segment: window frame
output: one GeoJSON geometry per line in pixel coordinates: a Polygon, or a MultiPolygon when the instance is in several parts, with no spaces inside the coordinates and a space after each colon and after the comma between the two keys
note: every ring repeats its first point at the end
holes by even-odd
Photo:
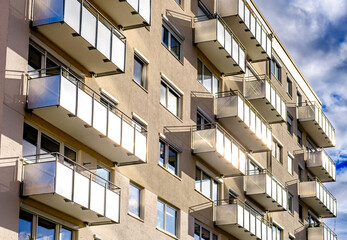
{"type": "Polygon", "coordinates": [[[288,173],[291,175],[295,174],[294,173],[294,159],[292,155],[288,153],[287,161],[288,163],[288,173]],[[291,159],[291,165],[289,160],[289,159],[291,159]]]}
{"type": "Polygon", "coordinates": [[[204,114],[201,110],[198,109],[197,112],[196,118],[197,130],[200,130],[211,129],[214,124],[214,122],[210,121],[213,119],[211,119],[204,114]],[[201,120],[201,122],[199,125],[198,120],[199,116],[201,120]]]}
{"type": "Polygon", "coordinates": [[[206,64],[199,58],[197,58],[197,81],[209,92],[213,95],[213,96],[219,92],[220,92],[220,89],[221,81],[206,64]],[[204,75],[205,77],[204,71],[205,73],[205,68],[209,71],[211,72],[211,92],[204,84],[204,75]],[[199,62],[201,65],[201,79],[199,79],[199,62]],[[215,89],[215,79],[217,83],[217,89],[215,89]]]}
{"type": "Polygon", "coordinates": [[[165,19],[165,21],[163,18],[162,25],[162,37],[161,42],[164,47],[178,60],[182,63],[183,61],[183,44],[184,38],[177,33],[176,27],[174,27],[172,23],[165,19]],[[179,44],[179,56],[178,56],[173,52],[171,44],[171,37],[175,38],[176,40],[179,44]],[[167,45],[164,41],[164,29],[167,30],[168,34],[168,42],[167,45]]]}
{"type": "Polygon", "coordinates": [[[272,142],[271,153],[271,157],[275,159],[281,164],[283,164],[283,145],[280,143],[279,142],[276,138],[272,137],[272,142]],[[272,149],[273,146],[275,146],[275,149],[272,149]],[[276,157],[279,156],[279,159],[276,157]],[[275,151],[275,155],[273,154],[275,151]]]}
{"type": "Polygon", "coordinates": [[[157,223],[156,228],[172,236],[178,237],[179,227],[179,209],[170,204],[163,200],[159,198],[157,200],[157,223]],[[175,211],[176,215],[175,216],[175,234],[173,234],[167,231],[166,228],[166,223],[167,207],[168,207],[175,211]],[[158,208],[159,202],[164,205],[163,214],[163,228],[159,227],[158,220],[158,208]]]}
{"type": "Polygon", "coordinates": [[[288,191],[288,201],[287,199],[288,205],[288,212],[292,215],[294,216],[294,196],[290,193],[288,191]],[[290,200],[291,197],[291,201],[290,200]],[[291,208],[289,207],[291,206],[291,208]],[[291,205],[290,204],[291,202],[291,205]]]}
{"type": "Polygon", "coordinates": [[[132,79],[135,83],[145,90],[147,91],[148,89],[148,64],[149,66],[148,60],[144,59],[144,58],[139,52],[135,51],[134,54],[134,55],[133,74],[132,79]],[[134,76],[135,72],[135,61],[139,62],[141,65],[141,83],[139,83],[136,81],[134,76]]]}
{"type": "Polygon", "coordinates": [[[275,224],[273,224],[272,227],[272,233],[274,233],[274,229],[276,232],[276,238],[274,238],[274,234],[272,237],[272,240],[283,240],[283,232],[284,232],[282,227],[279,226],[275,224]],[[280,239],[277,239],[277,234],[279,230],[280,235],[280,239]]]}
{"type": "Polygon", "coordinates": [[[164,86],[166,90],[165,91],[165,105],[161,102],[162,94],[160,90],[160,104],[164,107],[171,113],[175,116],[180,119],[182,119],[182,102],[183,95],[178,91],[169,83],[162,77],[161,79],[161,83],[160,87],[161,89],[163,85],[164,86]],[[169,98],[169,93],[172,92],[173,94],[177,99],[177,113],[173,113],[169,108],[168,104],[169,98]]]}
{"type": "Polygon", "coordinates": [[[302,136],[303,132],[300,126],[299,127],[299,122],[297,122],[297,140],[298,144],[302,147],[303,145],[303,141],[302,136]]]}
{"type": "Polygon", "coordinates": [[[194,222],[194,240],[195,240],[195,228],[197,224],[199,227],[199,240],[202,240],[202,229],[204,229],[210,232],[209,237],[209,239],[214,240],[219,240],[219,237],[217,233],[211,230],[211,229],[200,223],[196,220],[194,222]],[[215,237],[217,238],[214,238],[215,237]]]}
{"type": "Polygon", "coordinates": [[[297,99],[296,97],[297,106],[300,106],[298,107],[302,106],[303,102],[303,97],[299,89],[297,87],[297,99]]]}
{"type": "Polygon", "coordinates": [[[303,212],[303,207],[301,203],[299,201],[298,206],[298,213],[299,221],[303,223],[304,223],[303,212]]]}
{"type": "Polygon", "coordinates": [[[201,167],[197,166],[195,168],[195,190],[210,200],[214,202],[215,201],[219,201],[221,197],[220,198],[221,189],[221,185],[219,181],[217,181],[215,177],[211,177],[211,174],[210,174],[202,169],[201,167]],[[207,195],[203,193],[203,177],[204,175],[208,177],[210,181],[209,187],[210,189],[210,196],[207,196],[207,195]],[[216,184],[217,188],[217,199],[214,199],[214,184],[216,184]],[[200,180],[197,180],[197,172],[200,171],[200,180]],[[197,184],[199,184],[199,188],[201,189],[197,189],[197,184]],[[199,183],[196,182],[199,181],[199,183]]]}
{"type": "Polygon", "coordinates": [[[129,183],[129,195],[128,202],[128,214],[130,214],[130,215],[140,219],[143,220],[144,215],[143,212],[144,205],[142,204],[143,198],[143,192],[144,188],[135,183],[131,181],[129,183]],[[131,185],[134,189],[135,187],[139,192],[138,206],[139,210],[138,215],[130,211],[130,189],[131,185]]]}
{"type": "Polygon", "coordinates": [[[293,136],[293,123],[294,119],[288,111],[287,114],[287,130],[289,134],[293,136]],[[289,121],[290,119],[290,123],[289,121]]]}
{"type": "Polygon", "coordinates": [[[95,173],[96,177],[96,183],[100,184],[100,185],[105,187],[108,188],[110,187],[109,181],[110,182],[113,182],[111,181],[112,175],[112,171],[104,165],[102,163],[98,162],[97,161],[97,165],[95,173]],[[99,179],[104,177],[101,177],[103,176],[98,175],[98,169],[101,169],[108,173],[108,175],[109,179],[108,179],[102,180],[104,179],[99,179]],[[103,181],[107,180],[109,182],[105,182],[103,181]],[[104,186],[102,182],[105,184],[104,186]]]}
{"type": "Polygon", "coordinates": [[[289,76],[287,76],[287,87],[286,91],[288,95],[292,98],[293,96],[293,82],[289,76]]]}
{"type": "Polygon", "coordinates": [[[272,56],[270,63],[270,67],[271,71],[270,71],[275,78],[282,84],[282,74],[281,69],[282,71],[282,66],[279,62],[275,56],[272,56]],[[276,69],[277,71],[278,74],[276,74],[276,69]]]}
{"type": "Polygon", "coordinates": [[[170,173],[175,176],[180,177],[180,159],[181,151],[177,149],[178,148],[171,144],[167,141],[160,137],[159,140],[159,152],[158,165],[165,169],[166,170],[170,173]],[[169,169],[169,153],[170,149],[176,152],[176,157],[177,155],[176,161],[176,165],[175,172],[169,169]],[[164,146],[164,161],[163,165],[161,164],[160,159],[161,158],[160,155],[161,155],[160,150],[161,152],[160,144],[163,144],[164,146]]]}

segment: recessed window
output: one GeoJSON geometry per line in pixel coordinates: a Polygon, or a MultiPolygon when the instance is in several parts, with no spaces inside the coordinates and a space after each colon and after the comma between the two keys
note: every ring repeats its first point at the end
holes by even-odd
{"type": "Polygon", "coordinates": [[[180,4],[178,5],[182,6],[182,0],[175,0],[177,4],[180,4]]]}
{"type": "Polygon", "coordinates": [[[128,211],[133,215],[139,218],[141,218],[141,196],[142,188],[132,183],[130,183],[129,188],[129,207],[128,211]]]}
{"type": "Polygon", "coordinates": [[[287,129],[290,134],[293,135],[293,118],[288,112],[287,114],[287,129]]]}
{"type": "Polygon", "coordinates": [[[179,170],[178,166],[179,162],[179,154],[177,150],[176,150],[171,146],[167,143],[162,140],[160,140],[159,143],[159,164],[165,168],[170,172],[173,174],[178,175],[179,170]]]}
{"type": "Polygon", "coordinates": [[[303,168],[299,166],[298,169],[298,177],[300,182],[304,181],[303,180],[303,168]]]}
{"type": "Polygon", "coordinates": [[[281,66],[277,60],[273,57],[271,61],[271,71],[273,75],[274,75],[279,82],[282,82],[281,77],[281,66]]]}
{"type": "Polygon", "coordinates": [[[299,124],[298,123],[297,134],[297,140],[299,145],[302,146],[302,131],[300,127],[299,128],[299,124]]]}
{"type": "Polygon", "coordinates": [[[177,236],[178,215],[178,210],[172,206],[158,199],[157,204],[157,227],[167,232],[172,235],[177,236]]]}
{"type": "Polygon", "coordinates": [[[59,240],[71,240],[75,239],[75,235],[74,231],[65,226],[61,225],[42,217],[35,214],[32,214],[23,210],[20,210],[19,218],[18,233],[18,239],[23,240],[28,240],[33,239],[34,234],[37,237],[34,239],[56,239],[56,236],[60,236],[59,240]]]}
{"type": "Polygon", "coordinates": [[[218,78],[214,75],[200,59],[198,59],[198,66],[197,68],[198,80],[208,91],[214,95],[218,92],[219,92],[219,88],[220,82],[218,78]]]}
{"type": "Polygon", "coordinates": [[[96,181],[96,182],[108,188],[109,187],[109,183],[111,176],[111,174],[109,170],[99,165],[97,165],[96,176],[97,174],[96,181]]]}
{"type": "Polygon", "coordinates": [[[299,220],[303,222],[303,208],[301,204],[299,202],[299,220]]]}
{"type": "Polygon", "coordinates": [[[63,65],[63,64],[50,54],[35,43],[31,41],[29,46],[28,63],[28,71],[30,71],[48,68],[50,69],[45,70],[45,74],[48,75],[55,75],[60,73],[59,66],[63,65]]]}
{"type": "Polygon", "coordinates": [[[212,231],[207,228],[203,226],[199,223],[195,222],[194,227],[194,240],[218,240],[218,238],[217,234],[213,233],[212,231]]]}
{"type": "Polygon", "coordinates": [[[210,129],[212,126],[212,122],[203,114],[199,111],[197,111],[197,120],[196,118],[197,130],[199,130],[210,129]]]}
{"type": "Polygon", "coordinates": [[[288,76],[287,78],[287,91],[288,95],[292,97],[292,88],[293,82],[292,81],[288,76]]]}
{"type": "Polygon", "coordinates": [[[111,95],[109,93],[102,89],[100,93],[100,103],[102,104],[110,110],[113,111],[115,111],[118,104],[119,103],[117,99],[116,99],[111,95]]]}
{"type": "Polygon", "coordinates": [[[140,57],[136,54],[134,56],[134,65],[133,76],[133,80],[138,84],[144,88],[147,89],[147,63],[140,57]]]}
{"type": "Polygon", "coordinates": [[[280,162],[281,163],[283,163],[283,159],[282,156],[283,149],[282,145],[278,143],[274,138],[272,141],[272,150],[271,148],[272,158],[273,158],[280,162]]]}
{"type": "Polygon", "coordinates": [[[163,22],[162,27],[162,43],[177,59],[181,61],[182,59],[182,40],[175,32],[167,23],[163,22]]]}
{"type": "Polygon", "coordinates": [[[283,230],[281,228],[274,224],[272,227],[273,232],[272,236],[272,240],[282,240],[283,238],[283,230]]]}
{"type": "Polygon", "coordinates": [[[248,175],[256,175],[260,173],[261,171],[262,173],[262,168],[256,164],[256,163],[251,160],[249,160],[248,171],[248,175]]]}
{"type": "Polygon", "coordinates": [[[196,167],[195,187],[195,189],[207,197],[214,201],[217,201],[219,198],[219,187],[220,189],[219,183],[202,170],[200,168],[196,167]]]}
{"type": "Polygon", "coordinates": [[[162,80],[161,84],[160,99],[160,103],[165,107],[172,113],[176,116],[180,118],[181,116],[181,100],[182,96],[167,83],[165,82],[167,81],[162,80]]]}
{"type": "Polygon", "coordinates": [[[288,193],[288,212],[292,214],[294,214],[293,208],[294,204],[293,203],[294,199],[292,194],[288,193]]]}
{"type": "Polygon", "coordinates": [[[297,106],[302,106],[303,102],[302,103],[303,99],[302,101],[302,95],[298,90],[297,93],[297,106]]]}
{"type": "Polygon", "coordinates": [[[198,10],[197,15],[198,21],[201,21],[213,18],[213,15],[211,13],[203,3],[199,0],[198,3],[198,10]]]}
{"type": "Polygon", "coordinates": [[[308,223],[309,227],[318,227],[320,226],[320,222],[318,218],[312,214],[313,213],[308,212],[308,223]]]}
{"type": "Polygon", "coordinates": [[[292,176],[293,174],[293,164],[294,160],[288,153],[288,171],[292,176]]]}

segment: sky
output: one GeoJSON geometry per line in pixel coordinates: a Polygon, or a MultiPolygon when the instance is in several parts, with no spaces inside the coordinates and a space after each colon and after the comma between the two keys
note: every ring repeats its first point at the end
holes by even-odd
{"type": "Polygon", "coordinates": [[[347,239],[347,123],[347,42],[347,0],[342,0],[254,0],[267,20],[298,66],[323,103],[323,110],[335,128],[336,132],[336,147],[332,148],[326,149],[337,165],[337,183],[326,183],[330,192],[337,198],[338,204],[338,217],[335,219],[329,219],[325,221],[338,235],[338,239],[347,239]]]}

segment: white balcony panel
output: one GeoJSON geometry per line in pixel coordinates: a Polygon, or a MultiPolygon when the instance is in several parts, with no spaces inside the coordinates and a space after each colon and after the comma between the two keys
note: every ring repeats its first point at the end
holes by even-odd
{"type": "Polygon", "coordinates": [[[111,59],[110,52],[111,54],[111,49],[108,47],[111,46],[111,42],[112,32],[100,21],[98,21],[98,25],[97,43],[97,48],[103,55],[109,59],[111,59]]]}
{"type": "Polygon", "coordinates": [[[151,0],[141,0],[140,3],[139,8],[139,12],[140,14],[148,24],[149,23],[151,22],[151,0]]]}
{"type": "Polygon", "coordinates": [[[95,46],[96,36],[96,31],[95,31],[97,24],[97,19],[88,9],[84,8],[82,8],[82,13],[81,32],[81,36],[85,38],[92,46],[95,46]]]}
{"type": "Polygon", "coordinates": [[[248,1],[246,5],[243,0],[218,0],[217,10],[219,14],[235,34],[240,40],[247,50],[248,58],[254,61],[260,61],[270,59],[271,57],[272,40],[270,39],[269,34],[265,26],[262,25],[260,19],[256,16],[255,9],[252,2],[248,1]]]}
{"type": "Polygon", "coordinates": [[[107,189],[106,192],[106,205],[105,216],[117,222],[119,222],[120,213],[118,205],[119,207],[120,205],[120,195],[114,192],[107,189]]]}
{"type": "MultiPolygon", "coordinates": [[[[33,113],[39,116],[83,143],[119,165],[126,164],[146,162],[147,156],[147,134],[145,129],[139,129],[135,134],[135,125],[132,119],[117,109],[109,109],[98,101],[99,95],[82,82],[71,77],[71,81],[61,75],[30,79],[29,84],[28,108],[33,110],[33,113]],[[47,81],[53,83],[41,90],[47,81]],[[44,101],[47,97],[48,101],[44,101]]],[[[58,70],[55,74],[59,74],[58,70]]]]}
{"type": "Polygon", "coordinates": [[[318,150],[320,151],[310,152],[306,152],[300,155],[304,155],[304,159],[306,162],[307,167],[310,172],[320,179],[321,182],[326,182],[335,181],[336,179],[336,165],[335,163],[324,150],[318,150]]]}
{"type": "Polygon", "coordinates": [[[72,199],[73,189],[73,170],[70,168],[61,164],[57,164],[56,175],[56,184],[55,189],[56,187],[56,193],[67,199],[72,199]]]}
{"type": "Polygon", "coordinates": [[[75,0],[65,0],[64,17],[67,24],[71,26],[71,27],[75,32],[79,32],[80,28],[80,21],[81,11],[81,7],[79,2],[75,0]]]}
{"type": "Polygon", "coordinates": [[[75,202],[87,208],[89,207],[89,197],[90,193],[89,184],[89,179],[84,176],[81,174],[75,172],[74,179],[74,194],[73,192],[74,198],[74,202],[75,202]]]}
{"type": "Polygon", "coordinates": [[[123,41],[122,41],[114,34],[112,34],[112,56],[111,61],[117,66],[124,72],[125,72],[125,60],[126,50],[126,46],[123,41]]]}
{"type": "Polygon", "coordinates": [[[90,205],[90,209],[100,214],[100,215],[104,215],[105,199],[105,192],[106,188],[105,187],[100,185],[100,184],[93,181],[91,181],[90,191],[91,191],[90,205]]]}

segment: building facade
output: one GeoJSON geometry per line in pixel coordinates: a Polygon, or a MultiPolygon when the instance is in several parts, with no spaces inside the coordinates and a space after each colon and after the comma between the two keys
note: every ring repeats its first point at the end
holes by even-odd
{"type": "Polygon", "coordinates": [[[323,183],[336,181],[336,165],[323,148],[335,147],[335,130],[323,112],[321,102],[255,4],[252,0],[50,0],[2,0],[0,4],[0,90],[0,124],[1,128],[0,151],[0,239],[104,240],[119,239],[186,239],[203,240],[251,239],[274,240],[296,239],[301,240],[336,240],[337,236],[324,222],[325,218],[336,217],[337,205],[336,200],[323,183]]]}

